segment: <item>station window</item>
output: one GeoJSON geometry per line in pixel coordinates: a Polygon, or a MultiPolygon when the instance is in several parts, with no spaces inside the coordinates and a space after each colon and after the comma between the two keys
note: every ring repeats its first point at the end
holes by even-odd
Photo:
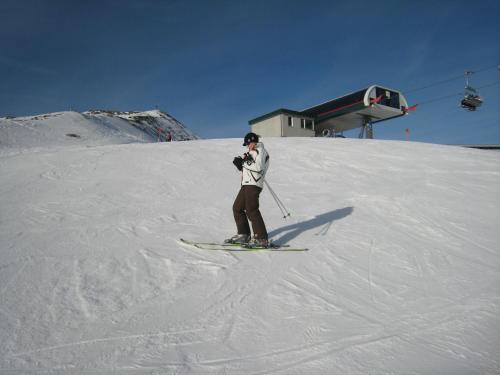
{"type": "Polygon", "coordinates": [[[400,104],[399,93],[388,90],[378,87],[377,87],[375,92],[376,96],[377,97],[382,96],[382,98],[378,104],[395,108],[399,108],[400,104]]]}
{"type": "Polygon", "coordinates": [[[313,129],[313,124],[312,120],[308,119],[306,120],[305,121],[305,128],[311,130],[313,129]]]}
{"type": "Polygon", "coordinates": [[[304,129],[306,128],[306,121],[305,119],[301,119],[301,128],[304,129]]]}
{"type": "Polygon", "coordinates": [[[288,126],[293,127],[293,121],[292,117],[288,116],[288,126]]]}

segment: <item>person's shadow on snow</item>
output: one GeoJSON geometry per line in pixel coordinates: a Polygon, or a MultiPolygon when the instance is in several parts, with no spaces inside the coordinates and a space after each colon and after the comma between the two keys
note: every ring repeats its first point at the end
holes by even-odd
{"type": "Polygon", "coordinates": [[[318,215],[309,220],[286,226],[276,229],[268,233],[269,238],[277,236],[283,233],[285,233],[273,241],[278,244],[285,244],[304,232],[315,228],[322,227],[315,235],[325,235],[328,231],[334,221],[339,220],[351,214],[355,208],[351,207],[344,207],[346,208],[339,209],[318,215]]]}

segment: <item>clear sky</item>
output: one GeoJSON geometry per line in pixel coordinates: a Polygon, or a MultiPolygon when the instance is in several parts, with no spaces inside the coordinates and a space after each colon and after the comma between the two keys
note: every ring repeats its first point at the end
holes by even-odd
{"type": "MultiPolygon", "coordinates": [[[[440,143],[500,143],[500,71],[494,67],[500,63],[500,0],[388,1],[292,1],[271,0],[233,1],[87,0],[1,0],[0,8],[0,115],[28,115],[67,110],[85,111],[91,109],[142,110],[158,108],[170,114],[204,138],[242,137],[249,129],[249,120],[279,108],[301,110],[371,85],[377,84],[402,91],[411,104],[423,103],[408,116],[375,125],[375,137],[385,139],[405,139],[405,129],[409,127],[411,140],[440,143]],[[466,70],[479,71],[471,77],[472,86],[479,87],[485,103],[477,112],[470,112],[458,107],[465,81],[460,77],[466,70]],[[427,89],[415,90],[442,81],[448,82],[427,89]]],[[[359,131],[350,131],[347,136],[356,137],[359,131]]]]}

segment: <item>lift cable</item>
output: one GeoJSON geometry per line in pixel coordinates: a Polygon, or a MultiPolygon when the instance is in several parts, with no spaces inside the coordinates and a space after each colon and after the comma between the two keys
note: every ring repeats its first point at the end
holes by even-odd
{"type": "MultiPolygon", "coordinates": [[[[453,77],[424,86],[408,90],[409,91],[405,91],[404,90],[405,94],[414,92],[422,90],[436,86],[456,80],[465,78],[463,74],[461,74],[453,77]]],[[[485,67],[477,70],[471,71],[468,72],[472,73],[478,73],[494,69],[500,69],[500,65],[498,63],[497,65],[485,67]]]]}
{"type": "MultiPolygon", "coordinates": [[[[455,93],[427,100],[418,103],[414,106],[420,106],[424,104],[427,104],[442,100],[453,97],[459,96],[463,96],[463,92],[458,92],[460,93],[455,93]]],[[[500,81],[496,82],[477,87],[477,89],[481,89],[492,86],[500,84],[500,81]]]]}
{"type": "Polygon", "coordinates": [[[500,84],[500,81],[496,82],[495,82],[481,86],[480,86],[475,89],[480,89],[496,85],[500,84]]]}

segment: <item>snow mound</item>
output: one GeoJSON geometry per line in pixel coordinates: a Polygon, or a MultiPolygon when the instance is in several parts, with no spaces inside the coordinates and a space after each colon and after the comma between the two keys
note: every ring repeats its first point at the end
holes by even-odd
{"type": "Polygon", "coordinates": [[[270,234],[277,242],[309,247],[311,251],[299,253],[273,252],[232,253],[200,250],[179,244],[177,238],[217,241],[235,233],[231,207],[239,185],[239,174],[230,162],[243,151],[240,139],[71,148],[0,155],[0,369],[6,373],[249,374],[491,374],[500,372],[500,237],[498,233],[500,222],[500,153],[416,143],[339,139],[264,139],[272,160],[267,180],[293,216],[285,221],[267,190],[261,193],[261,209],[270,234]]]}
{"type": "Polygon", "coordinates": [[[194,140],[200,138],[180,122],[170,115],[159,110],[149,110],[151,111],[137,112],[126,112],[104,111],[93,111],[84,113],[88,116],[96,116],[100,118],[104,115],[105,116],[117,117],[125,120],[143,131],[156,141],[158,138],[163,141],[165,140],[167,133],[171,133],[173,141],[177,141],[194,140]]]}
{"type": "Polygon", "coordinates": [[[138,112],[92,111],[82,113],[74,112],[60,112],[28,117],[8,118],[0,118],[0,150],[13,152],[21,150],[37,148],[42,149],[57,147],[78,146],[97,146],[117,144],[157,142],[159,136],[162,141],[166,139],[166,134],[170,132],[174,140],[189,140],[199,138],[181,123],[168,114],[155,110],[156,111],[138,112]]]}

